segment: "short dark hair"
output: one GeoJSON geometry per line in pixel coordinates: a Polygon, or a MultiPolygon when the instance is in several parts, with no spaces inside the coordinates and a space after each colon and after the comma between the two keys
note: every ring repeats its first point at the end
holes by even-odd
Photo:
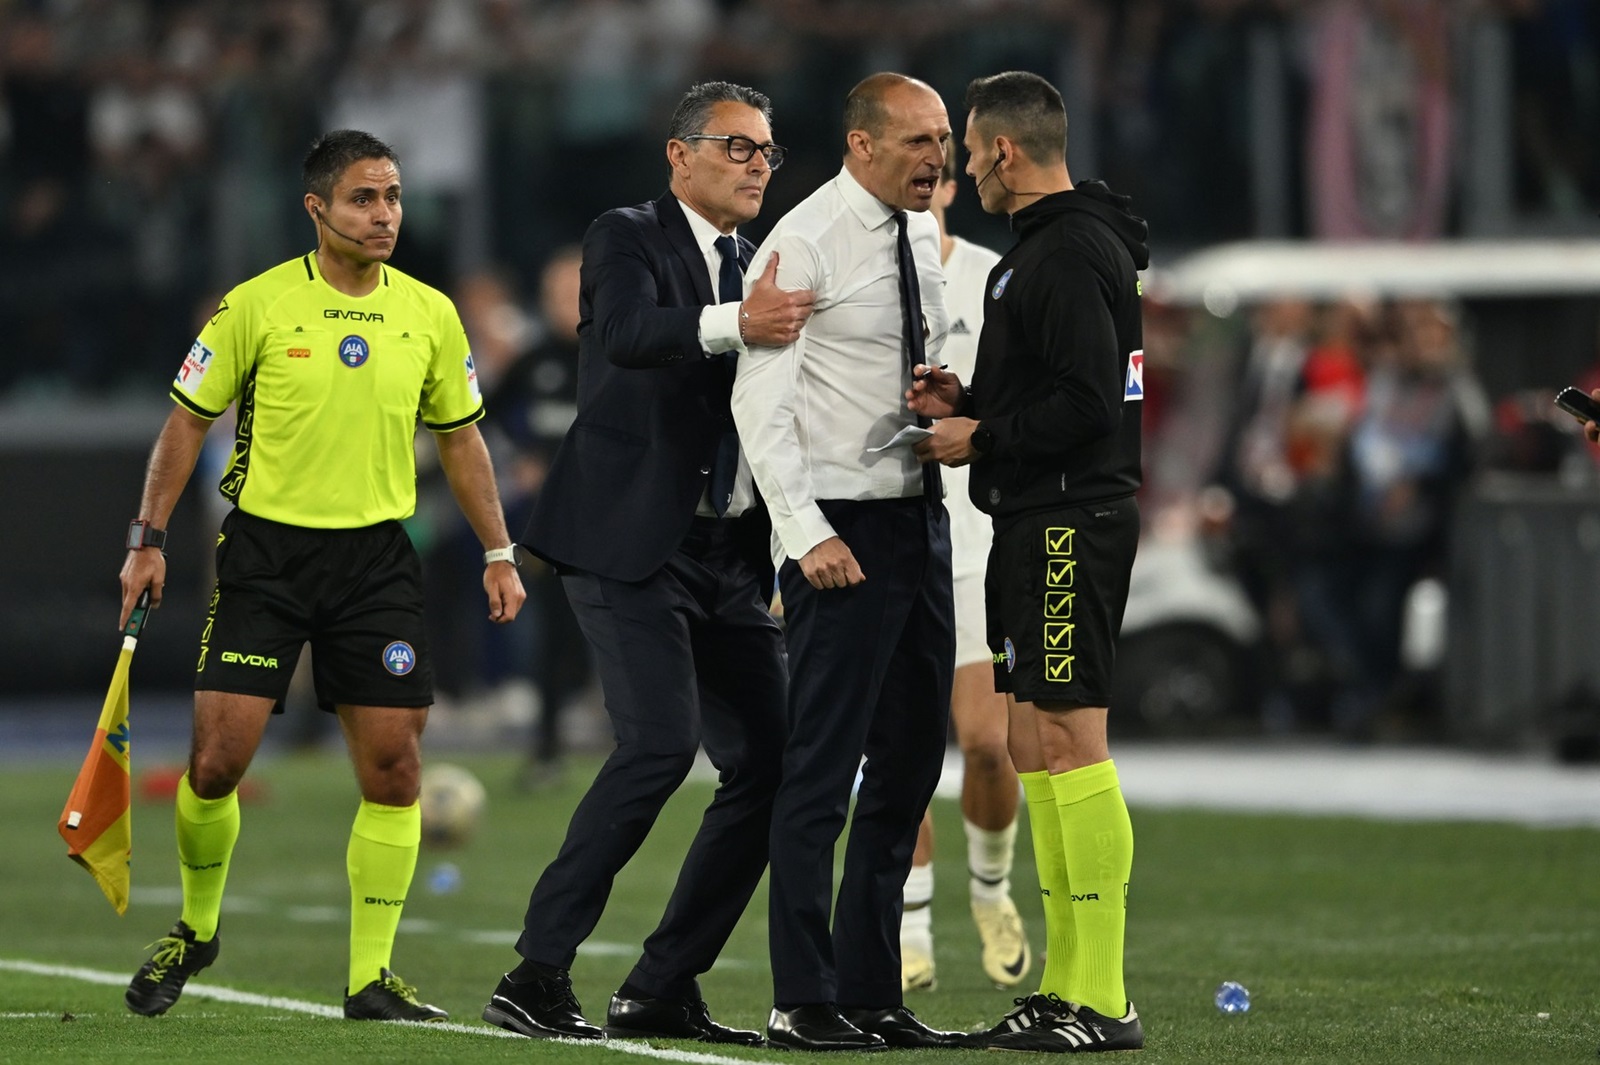
{"type": "Polygon", "coordinates": [[[847,139],[849,133],[860,128],[875,138],[883,135],[888,119],[888,111],[884,103],[884,98],[890,88],[915,80],[904,75],[892,72],[880,72],[869,76],[857,84],[847,95],[843,115],[843,133],[847,139]]]}
{"type": "Polygon", "coordinates": [[[757,109],[770,127],[772,120],[770,99],[764,94],[751,88],[724,81],[708,81],[695,84],[682,96],[669,121],[668,138],[680,140],[703,131],[716,105],[725,102],[739,103],[757,109]]]}
{"type": "Polygon", "coordinates": [[[987,135],[1004,134],[1013,139],[1026,155],[1036,163],[1047,164],[1065,160],[1067,121],[1063,100],[1059,92],[1044,78],[1028,72],[1012,71],[972,80],[966,91],[965,106],[987,135]]]}
{"type": "Polygon", "coordinates": [[[370,134],[356,130],[345,129],[327,132],[314,141],[303,163],[303,184],[305,192],[314,194],[330,202],[334,186],[339,177],[351,164],[368,159],[387,159],[399,170],[401,162],[394,150],[388,145],[370,134]]]}

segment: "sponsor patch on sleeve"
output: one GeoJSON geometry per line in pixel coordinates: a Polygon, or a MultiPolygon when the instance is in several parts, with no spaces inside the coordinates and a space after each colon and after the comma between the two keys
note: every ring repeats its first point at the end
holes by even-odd
{"type": "Polygon", "coordinates": [[[197,391],[214,356],[213,351],[207,347],[197,338],[193,343],[174,380],[174,385],[190,395],[197,391]]]}
{"type": "Polygon", "coordinates": [[[1142,401],[1144,397],[1143,370],[1144,353],[1141,349],[1131,353],[1129,359],[1125,391],[1125,402],[1132,401],[1142,401]]]}
{"type": "Polygon", "coordinates": [[[469,351],[464,362],[468,386],[473,399],[482,402],[482,395],[473,357],[469,351]]]}

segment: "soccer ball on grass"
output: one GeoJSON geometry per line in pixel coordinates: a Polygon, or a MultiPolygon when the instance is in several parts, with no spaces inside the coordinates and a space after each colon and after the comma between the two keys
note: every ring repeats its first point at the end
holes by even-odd
{"type": "Polygon", "coordinates": [[[484,786],[469,770],[451,763],[426,766],[422,772],[420,795],[423,841],[431,845],[445,847],[459,847],[468,841],[480,820],[486,797],[484,786]]]}

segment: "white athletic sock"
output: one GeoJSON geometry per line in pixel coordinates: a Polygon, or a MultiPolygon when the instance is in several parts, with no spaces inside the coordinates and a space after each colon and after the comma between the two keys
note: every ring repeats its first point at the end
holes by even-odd
{"type": "Polygon", "coordinates": [[[907,877],[903,891],[903,912],[900,935],[902,944],[931,954],[931,902],[934,888],[933,867],[931,863],[925,866],[913,866],[907,877]]]}
{"type": "Polygon", "coordinates": [[[1010,894],[1009,875],[1012,869],[1017,831],[1016,820],[1001,830],[987,831],[964,818],[964,825],[967,842],[971,898],[980,901],[995,901],[1010,894]]]}

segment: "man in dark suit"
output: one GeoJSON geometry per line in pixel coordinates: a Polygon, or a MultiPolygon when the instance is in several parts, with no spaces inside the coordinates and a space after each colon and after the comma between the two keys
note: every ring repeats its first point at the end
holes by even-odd
{"type": "Polygon", "coordinates": [[[769,100],[753,90],[717,81],[691,87],[672,116],[666,152],[672,175],[668,192],[655,202],[609,211],[593,222],[583,242],[578,414],[557,454],[523,541],[556,569],[595,657],[617,744],[575,812],[562,848],[534,886],[517,950],[523,962],[502,979],[483,1015],[486,1021],[531,1037],[601,1038],[602,1030],[586,1021],[571,988],[569,966],[603,911],[614,877],[638,849],[663,805],[687,775],[701,741],[721,777],[661,922],[645,943],[640,961],[610,1002],[604,1033],[615,1037],[665,1037],[757,1045],[762,1036],[713,1023],[696,979],[712,965],[763,874],[785,730],[786,679],[781,633],[768,611],[773,573],[765,557],[769,528],[739,449],[729,408],[734,359],[746,344],[790,344],[811,312],[811,293],[779,291],[770,268],[741,302],[742,274],[753,249],[734,229],[754,219],[783,149],[771,142],[769,100]]]}

